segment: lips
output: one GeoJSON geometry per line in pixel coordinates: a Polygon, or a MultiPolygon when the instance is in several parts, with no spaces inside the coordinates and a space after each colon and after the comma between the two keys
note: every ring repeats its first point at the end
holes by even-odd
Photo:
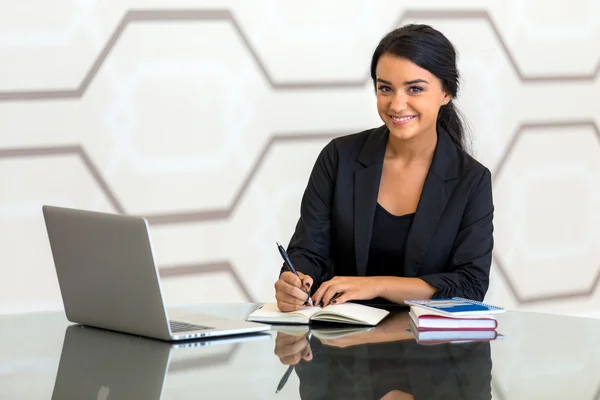
{"type": "Polygon", "coordinates": [[[396,116],[390,115],[391,122],[395,125],[405,125],[417,117],[415,115],[407,116],[396,116]]]}

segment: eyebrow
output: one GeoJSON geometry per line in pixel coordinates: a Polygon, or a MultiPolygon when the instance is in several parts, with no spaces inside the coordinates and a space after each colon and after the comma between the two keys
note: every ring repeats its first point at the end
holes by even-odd
{"type": "MultiPolygon", "coordinates": [[[[425,80],[421,79],[416,79],[412,80],[404,82],[405,87],[407,85],[409,85],[419,83],[424,83],[428,84],[430,83],[425,80]]],[[[377,82],[383,83],[385,84],[392,85],[392,83],[388,81],[378,78],[377,77],[377,82]]]]}

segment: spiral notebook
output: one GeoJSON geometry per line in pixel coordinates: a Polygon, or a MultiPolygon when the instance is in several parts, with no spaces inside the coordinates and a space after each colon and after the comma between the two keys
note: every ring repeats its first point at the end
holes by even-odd
{"type": "Polygon", "coordinates": [[[404,300],[407,305],[424,308],[439,315],[458,318],[466,316],[483,315],[495,314],[505,312],[504,308],[491,305],[476,301],[458,297],[454,297],[452,298],[421,300],[404,300]]]}

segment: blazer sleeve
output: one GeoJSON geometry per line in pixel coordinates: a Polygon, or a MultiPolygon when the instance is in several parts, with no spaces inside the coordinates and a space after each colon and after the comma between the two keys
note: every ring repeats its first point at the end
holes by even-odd
{"type": "Polygon", "coordinates": [[[431,298],[437,298],[462,297],[479,301],[483,301],[489,285],[489,279],[494,241],[493,236],[493,219],[494,209],[492,192],[491,175],[490,171],[486,168],[471,194],[463,215],[458,232],[455,239],[451,254],[447,272],[426,275],[418,277],[438,289],[431,298]]]}
{"type": "MultiPolygon", "coordinates": [[[[331,250],[331,211],[336,175],[337,153],[333,139],[319,154],[311,172],[300,206],[300,219],[299,219],[287,250],[289,257],[296,270],[311,276],[314,282],[312,287],[313,291],[332,275],[331,250]]],[[[286,270],[285,265],[281,267],[281,272],[286,270]]]]}
{"type": "MultiPolygon", "coordinates": [[[[289,257],[296,270],[309,275],[313,278],[314,283],[311,289],[318,288],[323,281],[327,280],[332,273],[331,250],[331,212],[336,175],[337,153],[333,139],[320,153],[312,169],[309,180],[301,201],[300,216],[287,250],[289,257]]],[[[285,271],[285,265],[281,271],[285,271]]]]}

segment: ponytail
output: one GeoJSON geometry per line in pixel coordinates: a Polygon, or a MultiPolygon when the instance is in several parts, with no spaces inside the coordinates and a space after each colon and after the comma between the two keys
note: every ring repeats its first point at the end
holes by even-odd
{"type": "Polygon", "coordinates": [[[461,114],[454,105],[454,101],[450,101],[449,103],[441,107],[438,114],[436,127],[441,129],[448,133],[453,142],[463,151],[468,152],[465,137],[465,131],[461,114]]]}

